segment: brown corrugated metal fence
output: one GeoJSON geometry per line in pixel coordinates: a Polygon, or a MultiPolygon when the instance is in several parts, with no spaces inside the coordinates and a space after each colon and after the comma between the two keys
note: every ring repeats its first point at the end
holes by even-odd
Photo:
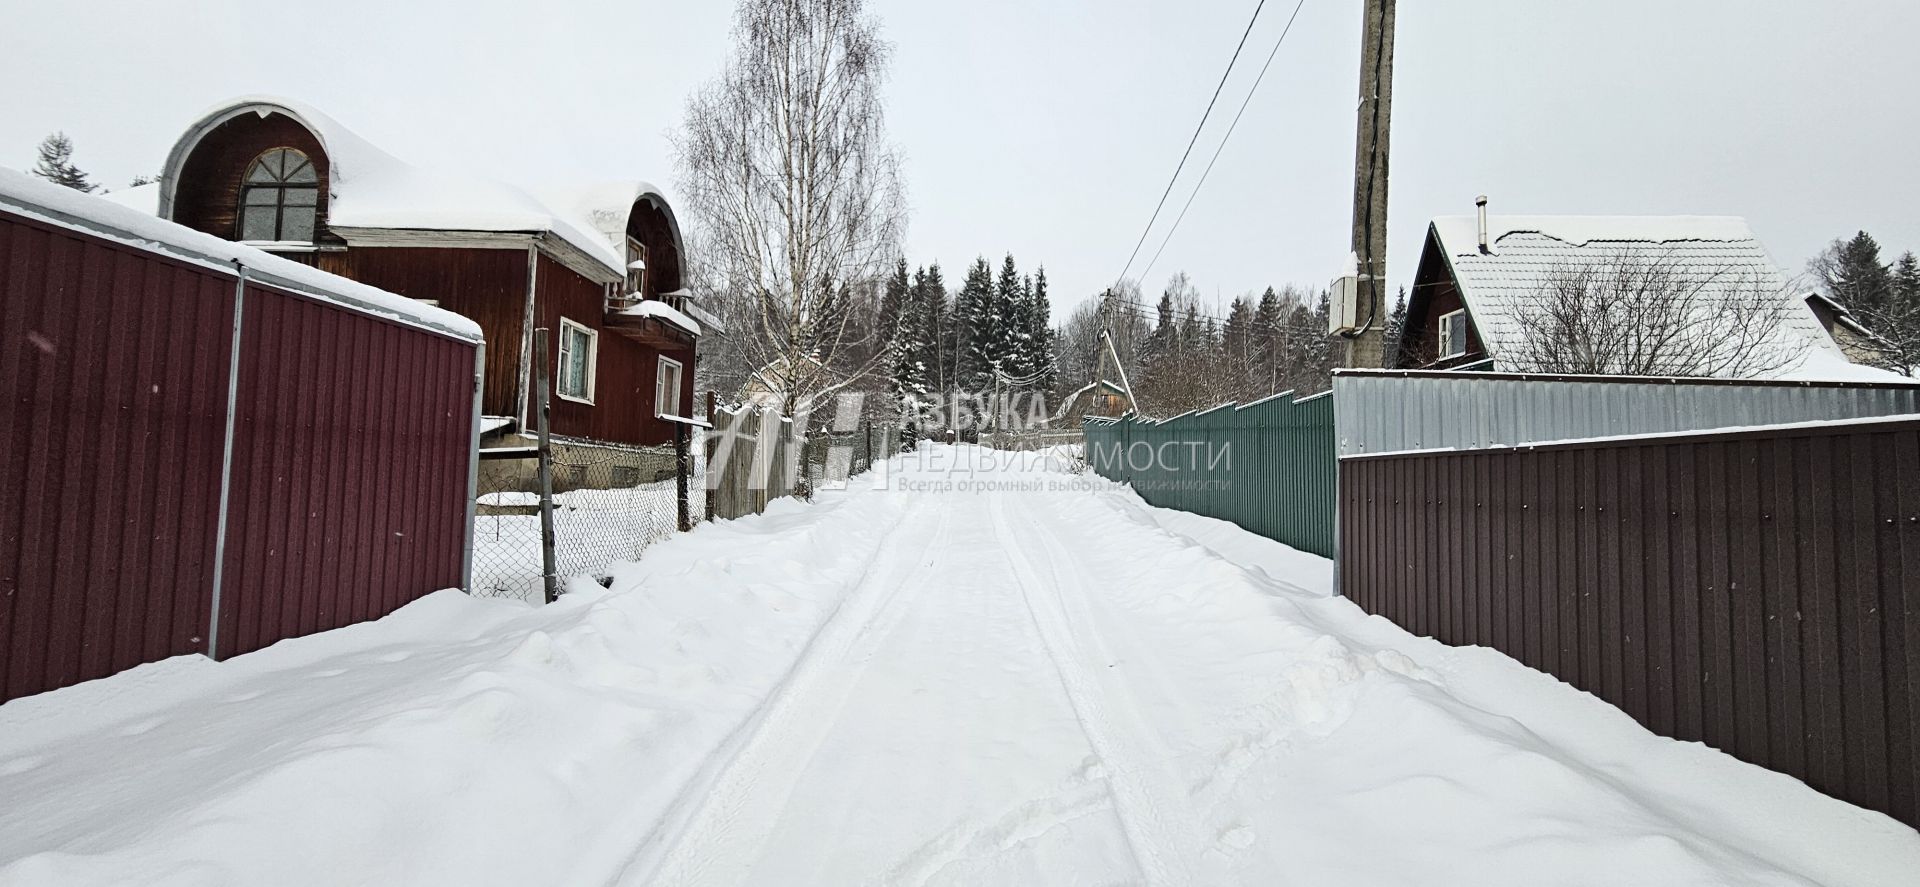
{"type": "Polygon", "coordinates": [[[1355,457],[1341,460],[1341,590],[1364,609],[1449,644],[1489,646],[1596,694],[1659,734],[1704,742],[1750,762],[1799,777],[1821,791],[1920,826],[1920,561],[1920,421],[1902,420],[1549,446],[1355,457]]]}
{"type": "MultiPolygon", "coordinates": [[[[209,652],[236,287],[236,274],[0,211],[0,401],[9,407],[0,466],[0,701],[68,685],[174,655],[209,652]]],[[[477,345],[270,286],[249,284],[244,305],[218,654],[223,657],[292,637],[382,615],[425,593],[462,584],[477,345]]]]}

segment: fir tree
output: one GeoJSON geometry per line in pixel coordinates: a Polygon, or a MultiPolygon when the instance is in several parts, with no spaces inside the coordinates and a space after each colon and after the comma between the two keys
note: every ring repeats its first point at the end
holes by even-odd
{"type": "Polygon", "coordinates": [[[988,354],[989,363],[1002,374],[1015,376],[1022,375],[1027,371],[1020,364],[1024,354],[1021,319],[1028,286],[1019,273],[1014,257],[1009,253],[1004,258],[992,301],[991,325],[987,332],[991,342],[988,354]]]}
{"type": "Polygon", "coordinates": [[[893,274],[886,279],[877,320],[877,328],[883,337],[891,338],[896,331],[903,301],[907,300],[911,282],[907,263],[905,257],[897,259],[893,274]]]}
{"type": "Polygon", "coordinates": [[[1057,372],[1055,339],[1051,324],[1051,308],[1044,265],[1036,269],[1029,298],[1028,313],[1028,359],[1029,373],[1041,377],[1033,384],[1036,390],[1048,390],[1053,386],[1057,372]]]}
{"type": "Polygon", "coordinates": [[[39,157],[33,173],[56,184],[87,193],[95,191],[98,187],[89,181],[87,175],[72,163],[73,146],[70,139],[62,132],[55,132],[42,141],[38,148],[39,157]]]}
{"type": "Polygon", "coordinates": [[[920,296],[926,282],[926,272],[924,268],[908,283],[903,260],[888,286],[890,298],[896,283],[900,284],[899,296],[894,300],[894,315],[889,345],[890,389],[899,408],[899,413],[914,431],[918,431],[917,418],[931,401],[929,385],[929,367],[926,359],[931,343],[925,316],[926,304],[920,296]]]}
{"type": "Polygon", "coordinates": [[[926,268],[923,277],[916,277],[915,286],[916,299],[920,304],[919,320],[925,338],[921,359],[929,366],[928,381],[932,391],[938,398],[954,388],[954,369],[958,354],[954,337],[955,326],[940,265],[935,261],[926,268]]]}
{"type": "Polygon", "coordinates": [[[1384,348],[1389,367],[1397,366],[1404,332],[1407,313],[1407,294],[1404,285],[1399,291],[1395,305],[1391,312],[1384,328],[1384,348]]]}
{"type": "Polygon", "coordinates": [[[997,325],[994,321],[996,294],[991,267],[984,258],[979,258],[970,268],[955,302],[953,322],[957,325],[957,352],[955,386],[962,391],[979,392],[990,390],[993,378],[994,339],[997,325]]]}
{"type": "Polygon", "coordinates": [[[1829,249],[1829,256],[1819,260],[1817,269],[1832,296],[1853,312],[1867,316],[1877,316],[1887,308],[1893,296],[1893,277],[1881,258],[1879,244],[1866,231],[1860,231],[1851,240],[1836,243],[1829,249]]]}
{"type": "Polygon", "coordinates": [[[1252,373],[1256,352],[1255,344],[1254,309],[1246,297],[1238,297],[1232,303],[1223,332],[1223,374],[1232,398],[1238,400],[1248,399],[1253,392],[1252,373]]]}
{"type": "Polygon", "coordinates": [[[1268,287],[1260,298],[1254,316],[1254,345],[1255,377],[1260,383],[1258,394],[1263,396],[1277,392],[1281,360],[1280,347],[1281,340],[1280,327],[1284,320],[1279,296],[1272,287],[1268,287]]]}
{"type": "Polygon", "coordinates": [[[1891,272],[1892,291],[1889,308],[1881,324],[1882,329],[1875,330],[1892,345],[1889,363],[1896,369],[1911,377],[1920,371],[1920,265],[1913,252],[1906,252],[1896,262],[1891,272]]]}

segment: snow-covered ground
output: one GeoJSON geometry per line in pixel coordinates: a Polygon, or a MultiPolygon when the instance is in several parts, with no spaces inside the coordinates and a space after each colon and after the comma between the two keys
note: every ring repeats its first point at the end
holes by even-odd
{"type": "Polygon", "coordinates": [[[1704,747],[1656,738],[1607,705],[1488,650],[1443,648],[1328,596],[1327,564],[1213,521],[1160,511],[1092,476],[1063,473],[1054,458],[939,446],[889,465],[890,488],[823,492],[813,505],[783,499],[762,516],[703,526],[615,569],[612,591],[582,579],[559,604],[541,609],[441,592],[377,623],[284,643],[223,664],[187,657],[0,707],[0,884],[858,885],[863,884],[1906,884],[1920,871],[1920,833],[1704,747]]]}

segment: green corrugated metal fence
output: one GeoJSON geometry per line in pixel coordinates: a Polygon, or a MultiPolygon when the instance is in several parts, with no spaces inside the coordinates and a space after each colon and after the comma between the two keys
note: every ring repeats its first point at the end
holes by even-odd
{"type": "Polygon", "coordinates": [[[1087,459],[1094,471],[1112,480],[1129,482],[1148,503],[1219,518],[1301,550],[1328,557],[1335,553],[1337,474],[1333,398],[1329,393],[1297,401],[1287,394],[1239,407],[1232,404],[1159,422],[1129,416],[1116,420],[1089,419],[1085,424],[1087,459]]]}

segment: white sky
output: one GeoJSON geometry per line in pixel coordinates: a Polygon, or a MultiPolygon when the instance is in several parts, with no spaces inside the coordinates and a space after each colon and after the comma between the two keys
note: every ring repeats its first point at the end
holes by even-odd
{"type": "MultiPolygon", "coordinates": [[[[1912,101],[1920,79],[1920,5],[1906,0],[1456,0],[1401,3],[1393,143],[1390,276],[1408,283],[1430,216],[1471,212],[1475,194],[1490,194],[1495,212],[1733,214],[1747,216],[1782,265],[1796,269],[1829,240],[1865,227],[1891,252],[1920,248],[1920,121],[1912,101]]],[[[337,2],[321,4],[0,0],[0,165],[30,167],[38,139],[58,128],[75,138],[78,164],[110,186],[158,169],[173,139],[205,107],[238,93],[271,92],[306,100],[397,155],[525,183],[638,175],[671,185],[670,132],[690,89],[716,72],[729,48],[730,2],[337,2]]],[[[1151,3],[1140,0],[870,0],[896,49],[889,124],[909,163],[912,262],[942,261],[951,282],[976,254],[1046,263],[1058,316],[1119,274],[1256,0],[1151,3]]],[[[1339,271],[1348,243],[1360,0],[1310,0],[1198,201],[1147,282],[1151,293],[1184,268],[1211,299],[1292,281],[1318,284],[1339,271]]],[[[1201,169],[1294,4],[1270,0],[1189,172],[1201,169]]],[[[1178,211],[1191,182],[1175,190],[1165,221],[1178,211]]]]}

